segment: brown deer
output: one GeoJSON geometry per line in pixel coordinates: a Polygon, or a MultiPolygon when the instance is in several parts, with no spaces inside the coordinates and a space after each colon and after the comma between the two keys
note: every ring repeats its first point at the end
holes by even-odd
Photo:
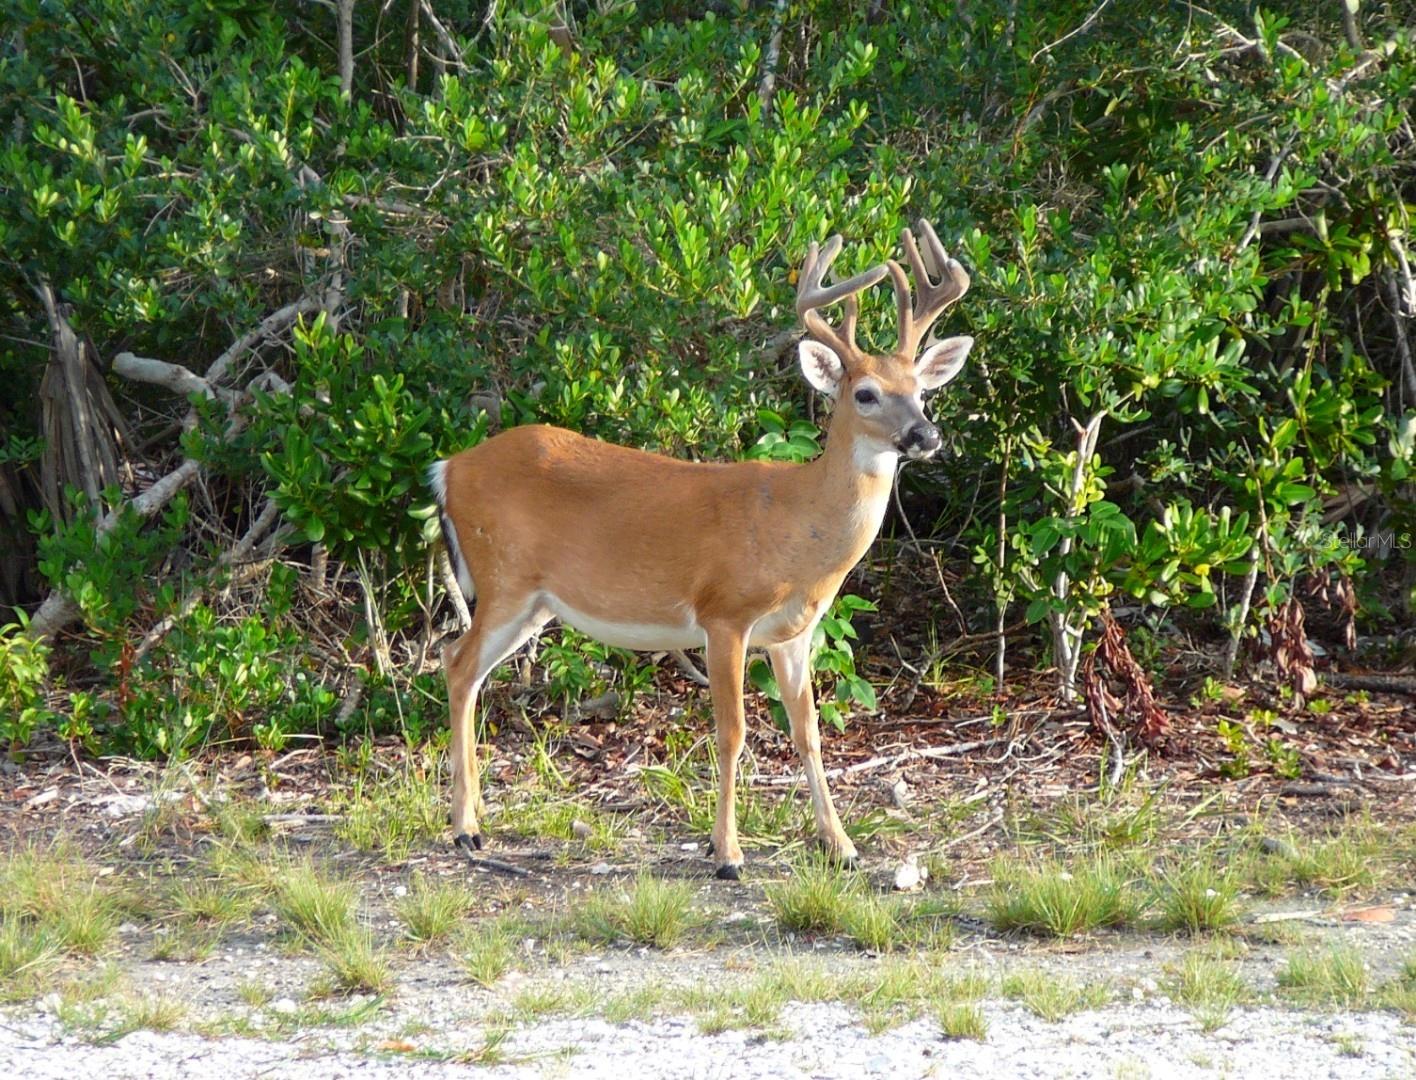
{"type": "Polygon", "coordinates": [[[924,415],[921,395],[954,379],[974,342],[965,335],[931,343],[916,357],[929,326],[969,288],[969,276],[944,250],[928,222],[918,222],[923,258],[909,229],[901,237],[919,294],[913,305],[907,273],[894,259],[829,287],[823,280],[843,245],[839,234],[809,249],[800,276],[795,307],[808,333],[799,345],[800,367],[811,386],[836,400],[823,453],[809,463],[692,463],[597,441],[550,425],[515,427],[433,466],[431,474],[446,542],[462,589],[477,604],[471,628],[443,653],[451,712],[452,824],[457,846],[480,849],[480,782],[474,730],[474,704],[484,680],[503,660],[555,618],[610,645],[643,651],[705,647],[720,771],[720,790],[711,842],[719,878],[738,879],[743,859],[737,836],[734,801],[737,766],[745,735],[743,689],[746,650],[761,645],[769,654],[809,785],[817,830],[828,852],[848,864],[857,856],[832,804],[823,768],[810,665],[812,630],[880,530],[899,457],[926,458],[941,446],[940,432],[924,415]],[[898,303],[898,345],[888,356],[869,355],[856,345],[857,295],[890,275],[898,303]],[[844,300],[840,327],[829,325],[819,309],[844,300]]]}

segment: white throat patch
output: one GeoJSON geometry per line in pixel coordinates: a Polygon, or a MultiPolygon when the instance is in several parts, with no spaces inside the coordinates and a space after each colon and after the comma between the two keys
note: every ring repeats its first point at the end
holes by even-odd
{"type": "Polygon", "coordinates": [[[892,449],[882,449],[879,444],[865,438],[857,438],[853,447],[853,462],[858,470],[869,476],[892,476],[898,464],[899,453],[892,449]]]}

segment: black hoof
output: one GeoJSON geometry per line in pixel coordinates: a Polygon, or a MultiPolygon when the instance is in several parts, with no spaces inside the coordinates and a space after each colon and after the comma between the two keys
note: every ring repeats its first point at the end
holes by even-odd
{"type": "Polygon", "coordinates": [[[481,832],[474,834],[468,834],[464,832],[457,835],[454,840],[454,846],[469,852],[476,850],[479,851],[483,848],[483,838],[481,832]]]}
{"type": "Polygon", "coordinates": [[[706,854],[711,856],[714,852],[715,846],[713,841],[710,837],[706,842],[706,854]]]}
{"type": "Polygon", "coordinates": [[[847,871],[856,871],[860,869],[860,861],[858,856],[851,856],[838,858],[837,861],[840,868],[847,871]]]}
{"type": "Polygon", "coordinates": [[[715,877],[720,880],[739,881],[741,878],[741,867],[733,864],[724,864],[717,869],[715,873],[715,877]]]}

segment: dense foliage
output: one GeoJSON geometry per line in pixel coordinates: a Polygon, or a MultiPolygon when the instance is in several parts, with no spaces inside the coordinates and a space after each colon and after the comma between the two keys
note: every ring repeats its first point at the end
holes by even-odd
{"type": "MultiPolygon", "coordinates": [[[[712,4],[705,14],[671,5],[353,4],[348,59],[341,63],[340,4],[216,0],[13,0],[0,65],[0,278],[0,422],[0,600],[27,606],[60,589],[83,619],[62,667],[15,624],[0,640],[0,736],[20,745],[45,721],[92,745],[168,754],[229,734],[279,746],[290,732],[438,715],[436,679],[391,677],[422,652],[436,573],[425,542],[426,464],[501,427],[537,419],[685,457],[809,456],[820,428],[790,351],[792,271],[810,240],[845,233],[844,273],[894,254],[902,225],[926,216],[973,273],[973,290],[948,321],[979,340],[965,374],[934,404],[947,452],[905,477],[916,531],[968,582],[976,632],[1025,616],[1068,683],[1097,615],[1123,605],[1154,622],[1191,608],[1188,625],[1222,636],[1252,631],[1299,599],[1382,623],[1410,623],[1416,387],[1409,336],[1416,300],[1404,245],[1415,186],[1416,42],[1381,6],[1345,19],[1345,4],[1129,3],[712,4]],[[132,381],[123,353],[214,373],[209,391],[132,381]],[[161,507],[125,505],[184,465],[190,491],[161,507]],[[231,344],[291,303],[302,309],[225,358],[231,344]],[[336,709],[353,669],[369,673],[358,708],[336,709]],[[55,693],[37,692],[48,659],[55,693]]],[[[874,699],[851,662],[848,602],[824,651],[840,710],[874,699]]],[[[561,694],[639,670],[629,658],[560,651],[561,694]]],[[[883,289],[863,313],[863,338],[884,344],[894,315],[883,289]]]]}

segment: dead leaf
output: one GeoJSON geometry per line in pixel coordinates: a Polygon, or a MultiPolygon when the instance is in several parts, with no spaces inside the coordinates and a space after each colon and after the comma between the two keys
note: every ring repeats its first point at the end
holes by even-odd
{"type": "Polygon", "coordinates": [[[1390,905],[1376,905],[1362,908],[1350,909],[1341,913],[1340,918],[1345,921],[1368,923],[1389,923],[1395,920],[1395,908],[1390,905]]]}

